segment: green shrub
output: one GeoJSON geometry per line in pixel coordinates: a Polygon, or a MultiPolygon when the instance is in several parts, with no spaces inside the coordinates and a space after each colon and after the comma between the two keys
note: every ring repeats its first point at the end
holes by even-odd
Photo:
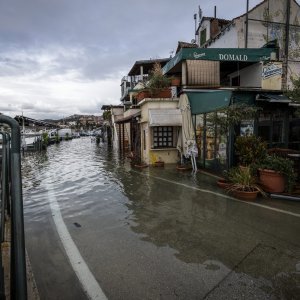
{"type": "Polygon", "coordinates": [[[249,135],[251,136],[238,136],[235,143],[236,153],[239,157],[240,163],[243,165],[247,166],[251,164],[261,160],[266,156],[267,152],[267,147],[266,143],[261,140],[261,138],[254,135],[249,135]]]}

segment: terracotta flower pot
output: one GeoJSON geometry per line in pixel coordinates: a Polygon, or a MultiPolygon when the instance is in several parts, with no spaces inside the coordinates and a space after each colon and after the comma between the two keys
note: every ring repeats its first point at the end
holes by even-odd
{"type": "Polygon", "coordinates": [[[143,91],[139,92],[136,96],[138,102],[146,98],[150,98],[151,96],[149,91],[143,91]]]}
{"type": "Polygon", "coordinates": [[[259,169],[260,178],[260,183],[262,184],[264,191],[274,193],[280,193],[284,192],[285,188],[285,179],[283,175],[273,170],[261,169],[259,169]]]}
{"type": "Polygon", "coordinates": [[[231,184],[225,179],[218,179],[217,182],[218,187],[223,188],[221,189],[225,189],[231,184]]]}
{"type": "Polygon", "coordinates": [[[238,198],[239,199],[248,201],[252,201],[256,199],[259,192],[260,191],[254,191],[250,192],[244,191],[234,191],[233,193],[234,197],[238,198]]]}
{"type": "Polygon", "coordinates": [[[178,171],[185,171],[192,170],[192,166],[190,165],[177,165],[176,168],[178,171]]]}
{"type": "Polygon", "coordinates": [[[164,88],[166,89],[159,89],[155,91],[152,92],[151,97],[152,98],[171,98],[171,90],[168,88],[164,88]]]}
{"type": "Polygon", "coordinates": [[[158,161],[154,162],[154,167],[164,167],[164,162],[162,161],[158,161]]]}
{"type": "Polygon", "coordinates": [[[139,168],[145,168],[149,166],[146,164],[134,164],[134,167],[139,168]]]}

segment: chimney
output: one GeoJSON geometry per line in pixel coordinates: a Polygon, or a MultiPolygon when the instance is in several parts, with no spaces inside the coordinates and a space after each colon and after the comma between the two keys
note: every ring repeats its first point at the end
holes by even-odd
{"type": "Polygon", "coordinates": [[[218,34],[219,34],[220,31],[218,19],[217,21],[216,16],[217,12],[217,8],[218,7],[214,6],[214,19],[211,20],[210,31],[210,37],[213,38],[218,34]]]}

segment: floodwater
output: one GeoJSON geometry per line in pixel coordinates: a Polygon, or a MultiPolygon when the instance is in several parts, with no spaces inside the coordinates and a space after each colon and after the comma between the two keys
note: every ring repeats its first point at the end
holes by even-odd
{"type": "Polygon", "coordinates": [[[89,290],[89,284],[93,279],[108,299],[299,299],[300,259],[300,204],[295,202],[261,199],[253,204],[235,200],[216,187],[216,179],[201,172],[195,175],[176,171],[175,167],[135,169],[126,161],[120,160],[117,154],[105,144],[96,145],[87,137],[49,146],[47,152],[28,154],[22,161],[26,247],[41,299],[106,299],[89,290]],[[78,257],[76,253],[80,253],[82,260],[77,262],[78,257]],[[86,265],[90,273],[85,270],[81,265],[86,265]]]}

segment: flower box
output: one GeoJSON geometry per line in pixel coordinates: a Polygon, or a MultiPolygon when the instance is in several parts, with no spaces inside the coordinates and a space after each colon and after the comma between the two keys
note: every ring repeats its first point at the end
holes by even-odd
{"type": "Polygon", "coordinates": [[[171,91],[168,87],[167,89],[159,89],[151,91],[149,90],[140,91],[137,95],[136,97],[138,102],[139,102],[146,98],[171,98],[171,91]]]}

